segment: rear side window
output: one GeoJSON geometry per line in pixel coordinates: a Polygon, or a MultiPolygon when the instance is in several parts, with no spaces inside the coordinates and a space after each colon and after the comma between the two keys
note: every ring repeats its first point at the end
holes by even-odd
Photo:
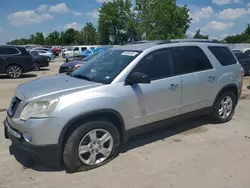
{"type": "Polygon", "coordinates": [[[73,51],[79,51],[79,47],[75,47],[73,51]]]}
{"type": "Polygon", "coordinates": [[[207,47],[209,48],[209,49],[217,59],[220,63],[223,66],[227,66],[235,64],[237,64],[237,62],[231,51],[226,47],[212,46],[207,47]]]}
{"type": "Polygon", "coordinates": [[[12,55],[20,53],[19,52],[16,48],[6,47],[0,47],[0,54],[3,55],[12,55]]]}
{"type": "Polygon", "coordinates": [[[173,50],[174,65],[175,69],[175,73],[178,75],[185,74],[202,71],[211,69],[213,68],[209,60],[205,54],[202,49],[197,46],[184,46],[182,47],[174,47],[173,50]]]}
{"type": "Polygon", "coordinates": [[[87,48],[86,47],[82,47],[81,50],[82,51],[86,50],[87,48]]]}

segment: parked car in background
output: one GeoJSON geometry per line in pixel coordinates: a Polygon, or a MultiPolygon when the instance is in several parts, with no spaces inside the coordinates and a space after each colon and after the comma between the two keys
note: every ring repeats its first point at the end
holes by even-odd
{"type": "Polygon", "coordinates": [[[246,53],[241,52],[239,53],[235,52],[237,53],[234,53],[237,59],[243,68],[244,70],[244,75],[250,75],[250,56],[246,53]]]}
{"type": "Polygon", "coordinates": [[[69,56],[80,55],[81,52],[87,49],[94,49],[97,47],[93,46],[74,46],[68,50],[66,50],[66,51],[62,53],[62,57],[69,56]]]}
{"type": "Polygon", "coordinates": [[[94,49],[89,49],[85,50],[78,55],[68,56],[63,57],[65,58],[65,62],[73,61],[78,60],[82,60],[87,57],[94,54],[102,52],[107,50],[109,48],[98,48],[94,49]]]}
{"type": "Polygon", "coordinates": [[[243,49],[232,49],[232,52],[235,54],[242,53],[250,57],[250,48],[245,48],[243,49]]]}
{"type": "Polygon", "coordinates": [[[57,47],[53,48],[52,47],[52,52],[57,56],[63,51],[59,48],[57,47]]]}
{"type": "Polygon", "coordinates": [[[242,49],[242,52],[248,56],[250,57],[250,48],[246,48],[242,49]]]}
{"type": "Polygon", "coordinates": [[[106,48],[96,48],[94,49],[87,49],[81,52],[80,55],[84,56],[82,57],[87,57],[93,54],[105,51],[108,49],[106,48]]]}
{"type": "Polygon", "coordinates": [[[50,61],[55,59],[56,56],[51,52],[47,51],[34,49],[35,50],[31,50],[31,52],[34,51],[38,53],[39,55],[47,57],[47,59],[50,63],[50,61]]]}
{"type": "Polygon", "coordinates": [[[64,64],[60,66],[59,71],[59,73],[71,72],[75,70],[81,66],[85,63],[93,58],[99,54],[100,53],[96,53],[94,54],[93,54],[85,58],[84,59],[81,55],[82,59],[80,60],[74,60],[69,62],[65,62],[64,64]]]}
{"type": "Polygon", "coordinates": [[[11,78],[18,78],[22,77],[23,73],[25,73],[29,72],[33,70],[33,58],[32,56],[24,47],[16,46],[0,45],[0,74],[6,74],[11,78]]]}
{"type": "Polygon", "coordinates": [[[32,51],[30,52],[33,57],[33,63],[34,61],[33,68],[33,69],[37,71],[40,70],[41,67],[48,67],[49,65],[49,61],[47,57],[47,56],[38,55],[40,54],[36,51],[32,51]]]}

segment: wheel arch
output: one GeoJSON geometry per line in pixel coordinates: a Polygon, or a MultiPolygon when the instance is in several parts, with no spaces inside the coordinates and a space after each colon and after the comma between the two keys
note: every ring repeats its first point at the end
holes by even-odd
{"type": "Polygon", "coordinates": [[[122,116],[118,111],[111,109],[102,109],[104,110],[99,110],[95,111],[80,115],[77,116],[68,121],[62,130],[59,137],[59,142],[58,142],[61,147],[62,150],[64,146],[67,139],[75,129],[79,126],[84,123],[89,122],[93,120],[106,120],[111,122],[115,125],[119,132],[121,140],[121,142],[123,142],[125,138],[125,124],[122,116]]]}
{"type": "Polygon", "coordinates": [[[12,64],[8,64],[5,69],[5,73],[7,73],[7,69],[11,66],[16,65],[14,66],[19,66],[22,70],[23,72],[24,68],[20,65],[15,63],[10,63],[12,64]]]}
{"type": "Polygon", "coordinates": [[[228,91],[232,91],[235,95],[238,103],[238,100],[240,96],[239,97],[239,92],[238,88],[236,84],[229,84],[225,86],[219,91],[219,92],[216,97],[214,101],[214,105],[216,102],[222,94],[228,91]]]}

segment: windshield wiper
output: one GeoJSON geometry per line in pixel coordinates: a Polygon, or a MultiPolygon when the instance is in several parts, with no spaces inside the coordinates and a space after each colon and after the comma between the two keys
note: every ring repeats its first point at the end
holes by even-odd
{"type": "Polygon", "coordinates": [[[89,77],[84,75],[73,75],[73,77],[83,79],[90,81],[91,81],[93,80],[89,77]]]}

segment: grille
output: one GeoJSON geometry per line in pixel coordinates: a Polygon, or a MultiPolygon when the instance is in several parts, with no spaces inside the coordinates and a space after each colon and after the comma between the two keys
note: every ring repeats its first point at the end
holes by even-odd
{"type": "Polygon", "coordinates": [[[8,115],[11,117],[14,115],[21,101],[21,100],[16,97],[13,97],[9,108],[8,111],[8,115]]]}

